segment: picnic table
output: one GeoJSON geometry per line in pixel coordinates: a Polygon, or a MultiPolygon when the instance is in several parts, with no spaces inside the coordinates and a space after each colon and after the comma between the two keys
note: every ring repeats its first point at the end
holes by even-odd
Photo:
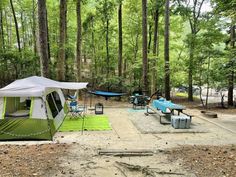
{"type": "Polygon", "coordinates": [[[178,104],[176,104],[170,101],[165,100],[164,98],[160,98],[159,100],[153,100],[152,106],[157,109],[163,112],[164,113],[169,113],[174,114],[174,111],[177,111],[178,113],[178,115],[183,112],[183,110],[187,109],[183,106],[178,104]]]}
{"type": "Polygon", "coordinates": [[[146,111],[145,115],[153,114],[157,114],[160,118],[160,123],[163,124],[171,124],[171,120],[173,116],[174,118],[174,111],[176,111],[178,112],[178,116],[182,116],[180,113],[185,115],[186,116],[190,118],[190,123],[191,121],[193,116],[183,112],[186,108],[187,107],[177,104],[176,104],[170,101],[165,100],[164,98],[161,98],[157,100],[153,100],[152,105],[147,105],[147,113],[146,111]],[[168,121],[162,122],[162,118],[166,118],[164,119],[168,121]],[[149,112],[149,110],[152,110],[152,112],[149,112]]]}

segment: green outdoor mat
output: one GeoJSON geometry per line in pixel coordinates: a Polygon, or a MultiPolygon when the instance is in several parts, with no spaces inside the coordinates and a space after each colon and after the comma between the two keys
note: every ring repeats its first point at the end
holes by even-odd
{"type": "MultiPolygon", "coordinates": [[[[100,130],[111,130],[111,127],[109,123],[108,117],[103,115],[89,115],[84,118],[84,123],[83,130],[95,130],[93,131],[100,130]]],[[[59,131],[64,132],[77,131],[81,131],[82,129],[83,119],[81,118],[73,118],[67,117],[64,121],[59,130],[59,131]]]]}

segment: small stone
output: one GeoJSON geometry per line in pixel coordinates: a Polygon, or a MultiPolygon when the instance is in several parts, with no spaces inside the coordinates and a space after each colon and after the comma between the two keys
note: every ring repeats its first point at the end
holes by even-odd
{"type": "Polygon", "coordinates": [[[111,162],[108,160],[106,160],[106,162],[111,162]]]}

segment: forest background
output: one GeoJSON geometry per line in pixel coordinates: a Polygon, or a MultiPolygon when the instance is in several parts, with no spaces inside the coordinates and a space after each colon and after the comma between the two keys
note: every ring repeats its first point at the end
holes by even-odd
{"type": "Polygon", "coordinates": [[[38,0],[0,0],[0,88],[17,79],[23,78],[34,75],[40,75],[60,81],[84,81],[89,82],[92,88],[96,89],[120,92],[130,92],[141,89],[149,95],[159,89],[169,100],[171,88],[187,87],[189,101],[193,100],[194,87],[203,88],[228,89],[228,105],[233,105],[233,93],[235,81],[236,52],[235,43],[236,1],[232,0],[221,1],[217,0],[139,0],[38,0]]]}

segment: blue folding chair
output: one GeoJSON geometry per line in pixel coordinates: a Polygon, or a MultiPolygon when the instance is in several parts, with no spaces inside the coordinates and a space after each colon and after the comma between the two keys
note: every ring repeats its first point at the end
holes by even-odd
{"type": "Polygon", "coordinates": [[[82,106],[78,105],[77,101],[71,101],[69,104],[69,112],[70,112],[72,117],[75,118],[84,118],[86,108],[84,107],[86,106],[82,106]]]}

